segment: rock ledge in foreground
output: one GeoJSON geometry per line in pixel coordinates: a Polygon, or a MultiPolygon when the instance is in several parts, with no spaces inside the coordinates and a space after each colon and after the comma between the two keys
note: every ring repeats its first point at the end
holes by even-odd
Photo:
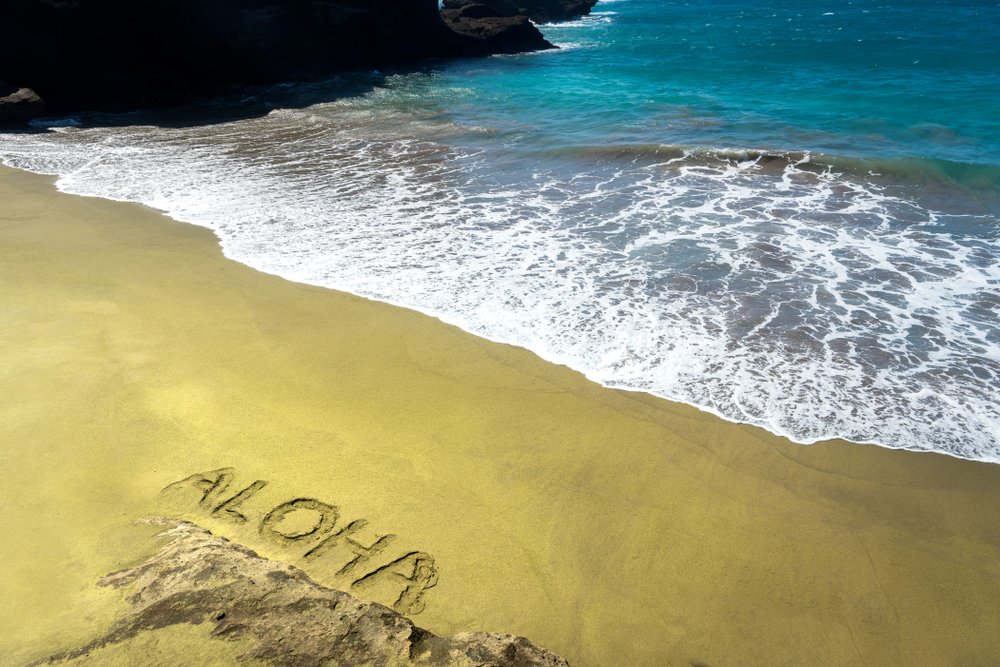
{"type": "Polygon", "coordinates": [[[130,589],[127,613],[103,636],[83,647],[51,657],[36,664],[54,664],[84,656],[99,648],[127,640],[143,632],[178,624],[210,624],[213,638],[251,639],[254,646],[239,659],[283,666],[328,665],[474,665],[502,667],[568,667],[566,661],[520,637],[478,632],[439,637],[414,625],[410,620],[380,604],[362,601],[344,592],[323,587],[295,567],[260,557],[253,552],[186,521],[161,521],[172,527],[164,533],[173,539],[144,564],[103,577],[99,585],[130,589]]]}

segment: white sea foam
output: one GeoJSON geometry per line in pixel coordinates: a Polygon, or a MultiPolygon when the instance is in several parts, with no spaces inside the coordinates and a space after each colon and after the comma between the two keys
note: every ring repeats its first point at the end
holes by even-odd
{"type": "Polygon", "coordinates": [[[0,156],[10,165],[57,175],[63,191],[143,203],[216,231],[227,256],[267,272],[415,308],[489,338],[523,346],[609,386],[637,389],[693,404],[736,421],[756,424],[805,443],[836,436],[894,447],[936,450],[959,456],[999,462],[1000,309],[1000,249],[995,241],[943,232],[936,214],[869,184],[811,166],[808,156],[769,164],[757,154],[735,160],[666,152],[663,158],[511,154],[499,143],[474,150],[457,148],[448,138],[465,131],[442,119],[340,102],[297,111],[277,111],[264,118],[198,128],[69,129],[41,135],[0,135],[0,156]]]}
{"type": "Polygon", "coordinates": [[[595,11],[577,19],[538,24],[544,32],[549,33],[550,31],[571,28],[591,27],[596,24],[607,23],[611,23],[619,12],[611,11],[595,11]]]}

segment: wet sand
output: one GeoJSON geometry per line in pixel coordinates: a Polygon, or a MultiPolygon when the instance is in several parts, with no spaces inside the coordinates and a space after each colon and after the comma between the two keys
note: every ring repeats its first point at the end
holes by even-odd
{"type": "MultiPolygon", "coordinates": [[[[0,615],[0,664],[19,664],[78,646],[101,634],[123,607],[122,592],[96,587],[101,575],[139,562],[156,550],[155,528],[135,521],[151,514],[189,519],[263,554],[301,567],[319,581],[400,608],[438,635],[480,629],[520,634],[580,665],[643,664],[857,664],[986,665],[1000,662],[1000,466],[839,442],[802,447],[753,427],[733,425],[684,405],[605,388],[523,350],[484,341],[423,315],[332,291],[292,283],[225,260],[211,231],[176,222],[142,207],[58,194],[48,178],[0,168],[0,615]],[[230,468],[170,487],[196,473],[230,468]]],[[[201,664],[231,660],[233,649],[199,627],[163,630],[107,651],[107,663],[201,664]]]]}

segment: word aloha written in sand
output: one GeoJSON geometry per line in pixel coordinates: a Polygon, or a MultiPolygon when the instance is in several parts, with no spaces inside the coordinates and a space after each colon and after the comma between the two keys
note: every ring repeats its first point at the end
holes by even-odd
{"type": "Polygon", "coordinates": [[[230,493],[235,468],[223,468],[193,475],[170,484],[163,489],[164,493],[192,489],[200,492],[199,507],[213,517],[241,524],[251,523],[251,517],[258,516],[257,530],[264,539],[283,547],[306,547],[301,555],[304,563],[315,564],[322,560],[337,567],[332,576],[350,581],[350,588],[357,592],[395,596],[395,591],[400,590],[391,607],[401,614],[414,615],[424,610],[424,592],[437,583],[437,570],[433,557],[424,552],[408,551],[385,563],[386,550],[396,541],[396,534],[379,535],[367,545],[355,535],[369,525],[365,519],[357,519],[338,526],[339,512],[338,507],[313,498],[298,497],[279,504],[265,513],[256,513],[248,507],[252,500],[269,482],[258,479],[234,493],[230,493]]]}

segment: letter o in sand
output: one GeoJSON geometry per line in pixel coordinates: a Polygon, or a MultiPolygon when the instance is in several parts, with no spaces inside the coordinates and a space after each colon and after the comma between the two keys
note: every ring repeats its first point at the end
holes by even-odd
{"type": "Polygon", "coordinates": [[[259,527],[259,531],[262,536],[269,537],[283,543],[292,543],[331,530],[338,518],[338,511],[336,507],[311,498],[298,498],[279,505],[270,511],[263,519],[259,527]],[[311,522],[307,522],[305,517],[296,517],[292,523],[297,526],[289,531],[289,527],[282,528],[281,524],[292,515],[309,512],[316,515],[311,522]],[[305,525],[305,529],[300,528],[305,525]]]}

